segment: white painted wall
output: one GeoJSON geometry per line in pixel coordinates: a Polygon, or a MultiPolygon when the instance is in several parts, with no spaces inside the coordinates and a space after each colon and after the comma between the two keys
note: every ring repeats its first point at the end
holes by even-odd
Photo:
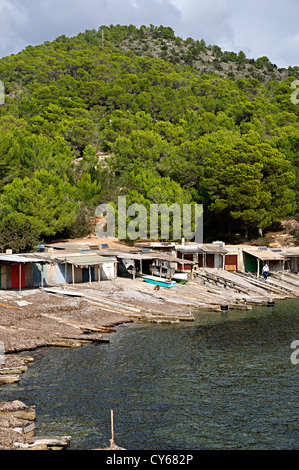
{"type": "Polygon", "coordinates": [[[109,262],[101,264],[100,269],[100,275],[101,281],[104,280],[114,280],[115,277],[114,264],[113,262],[109,262]]]}

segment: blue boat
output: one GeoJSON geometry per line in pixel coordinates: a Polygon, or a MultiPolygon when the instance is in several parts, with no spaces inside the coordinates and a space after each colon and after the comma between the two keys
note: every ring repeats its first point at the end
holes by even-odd
{"type": "Polygon", "coordinates": [[[151,276],[150,275],[146,276],[143,276],[144,281],[149,283],[151,284],[158,285],[164,287],[169,287],[167,288],[173,287],[176,285],[176,281],[174,281],[167,279],[155,276],[151,276]]]}

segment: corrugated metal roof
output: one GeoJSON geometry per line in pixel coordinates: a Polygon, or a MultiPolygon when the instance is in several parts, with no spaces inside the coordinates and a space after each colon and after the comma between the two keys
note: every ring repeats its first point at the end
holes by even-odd
{"type": "Polygon", "coordinates": [[[208,253],[215,254],[213,253],[220,254],[226,254],[227,252],[227,250],[222,247],[218,245],[210,244],[201,244],[203,245],[199,245],[199,251],[203,251],[203,252],[208,253]]]}
{"type": "Polygon", "coordinates": [[[155,259],[159,259],[165,261],[174,262],[182,264],[196,264],[196,263],[190,260],[188,260],[176,257],[166,253],[157,253],[154,257],[155,259]]]}
{"type": "Polygon", "coordinates": [[[194,244],[195,245],[176,245],[175,247],[176,251],[183,252],[181,253],[185,252],[194,253],[198,252],[198,246],[194,244]]]}
{"type": "Polygon", "coordinates": [[[94,254],[95,255],[83,255],[65,256],[55,257],[56,260],[62,262],[60,263],[65,263],[72,264],[76,266],[89,266],[107,263],[111,262],[115,263],[116,262],[112,259],[104,257],[94,254]]]}
{"type": "Polygon", "coordinates": [[[46,259],[38,257],[21,255],[6,255],[2,254],[4,255],[0,255],[0,261],[4,261],[14,263],[33,263],[48,262],[46,259]]]}
{"type": "Polygon", "coordinates": [[[292,247],[290,248],[286,248],[283,250],[283,254],[288,257],[299,257],[299,247],[292,247]]]}
{"type": "Polygon", "coordinates": [[[285,258],[281,253],[270,251],[272,250],[266,250],[250,249],[244,248],[243,251],[261,260],[285,260],[285,258]]]}
{"type": "Polygon", "coordinates": [[[146,253],[141,253],[137,254],[129,253],[120,253],[116,255],[117,257],[121,259],[138,260],[144,260],[153,259],[157,260],[157,259],[170,262],[174,262],[182,264],[196,264],[195,262],[188,260],[186,260],[169,255],[167,253],[155,252],[148,252],[146,253]]]}
{"type": "Polygon", "coordinates": [[[179,251],[183,253],[186,252],[193,253],[197,252],[201,252],[215,254],[225,254],[228,252],[224,248],[218,245],[210,244],[189,244],[191,245],[185,244],[187,245],[178,245],[175,247],[177,251],[179,251]]]}

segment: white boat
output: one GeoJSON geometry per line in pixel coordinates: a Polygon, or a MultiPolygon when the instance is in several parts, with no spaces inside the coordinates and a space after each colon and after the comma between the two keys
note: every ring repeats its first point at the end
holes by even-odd
{"type": "Polygon", "coordinates": [[[188,274],[186,273],[176,273],[172,275],[173,280],[174,279],[183,280],[187,281],[188,279],[188,274]]]}

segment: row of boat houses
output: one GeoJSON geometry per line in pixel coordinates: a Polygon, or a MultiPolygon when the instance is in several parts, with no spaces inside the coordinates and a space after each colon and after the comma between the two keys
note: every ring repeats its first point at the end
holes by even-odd
{"type": "Polygon", "coordinates": [[[272,272],[289,271],[299,273],[299,248],[273,249],[265,247],[258,247],[239,245],[226,245],[222,242],[217,241],[209,244],[185,243],[178,244],[170,242],[140,242],[131,247],[120,244],[85,244],[67,243],[38,246],[35,253],[21,254],[13,254],[10,250],[0,255],[0,289],[18,289],[90,282],[101,282],[105,280],[113,280],[120,276],[135,278],[142,275],[154,275],[171,279],[179,273],[188,273],[189,278],[193,278],[199,270],[207,268],[221,269],[232,271],[250,272],[259,277],[266,262],[272,272]]]}

